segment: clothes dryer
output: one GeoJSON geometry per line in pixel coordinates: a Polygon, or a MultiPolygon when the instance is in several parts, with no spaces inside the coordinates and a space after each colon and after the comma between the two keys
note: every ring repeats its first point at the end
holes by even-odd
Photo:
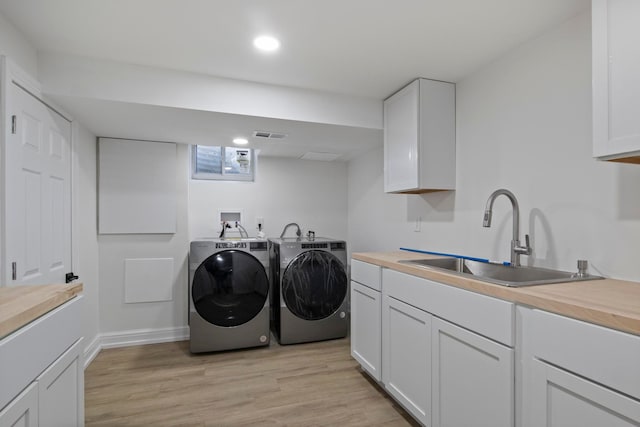
{"type": "Polygon", "coordinates": [[[281,344],[289,344],[324,340],[343,337],[348,333],[347,301],[348,287],[346,245],[344,241],[326,238],[317,238],[310,240],[303,238],[274,238],[269,240],[270,265],[272,289],[271,304],[272,329],[281,344]]]}
{"type": "Polygon", "coordinates": [[[269,321],[269,313],[268,244],[267,240],[247,239],[236,241],[213,239],[191,241],[189,257],[189,309],[190,349],[192,353],[226,350],[268,345],[270,336],[269,321]]]}

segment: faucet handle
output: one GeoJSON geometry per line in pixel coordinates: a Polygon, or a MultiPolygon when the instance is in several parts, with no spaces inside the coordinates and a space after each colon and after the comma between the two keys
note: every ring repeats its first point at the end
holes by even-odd
{"type": "Polygon", "coordinates": [[[532,249],[530,245],[530,239],[528,234],[526,234],[525,237],[525,242],[524,246],[520,245],[520,241],[516,241],[512,242],[513,247],[513,251],[518,254],[525,255],[530,255],[532,251],[532,249]]]}

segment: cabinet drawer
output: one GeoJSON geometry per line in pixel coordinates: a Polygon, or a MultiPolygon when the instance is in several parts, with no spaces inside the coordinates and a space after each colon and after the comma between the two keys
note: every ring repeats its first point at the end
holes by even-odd
{"type": "Polygon", "coordinates": [[[381,267],[376,265],[352,259],[351,264],[351,280],[355,281],[368,287],[380,291],[381,289],[381,267]]]}
{"type": "Polygon", "coordinates": [[[640,337],[577,320],[539,310],[532,310],[531,332],[532,344],[536,358],[543,360],[640,400],[640,337]]]}
{"type": "Polygon", "coordinates": [[[383,272],[383,285],[384,293],[409,304],[510,347],[514,347],[514,327],[515,305],[509,302],[403,273],[385,268],[383,272]]]}

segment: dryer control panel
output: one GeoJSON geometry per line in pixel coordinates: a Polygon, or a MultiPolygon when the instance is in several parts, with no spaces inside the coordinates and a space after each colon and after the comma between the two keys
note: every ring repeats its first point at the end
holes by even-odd
{"type": "Polygon", "coordinates": [[[215,248],[218,249],[224,249],[243,248],[247,248],[247,243],[245,242],[216,242],[215,244],[215,248]]]}

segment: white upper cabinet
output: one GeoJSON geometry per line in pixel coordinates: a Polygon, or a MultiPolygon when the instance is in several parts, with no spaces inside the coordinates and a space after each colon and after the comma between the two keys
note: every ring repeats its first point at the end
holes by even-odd
{"type": "Polygon", "coordinates": [[[612,160],[640,164],[640,77],[640,18],[640,0],[592,0],[592,16],[593,128],[593,156],[605,160],[612,160]]]}
{"type": "Polygon", "coordinates": [[[455,163],[456,159],[455,144],[455,84],[425,79],[420,78],[414,81],[391,96],[384,101],[384,163],[385,193],[420,193],[455,189],[455,163]]]}

